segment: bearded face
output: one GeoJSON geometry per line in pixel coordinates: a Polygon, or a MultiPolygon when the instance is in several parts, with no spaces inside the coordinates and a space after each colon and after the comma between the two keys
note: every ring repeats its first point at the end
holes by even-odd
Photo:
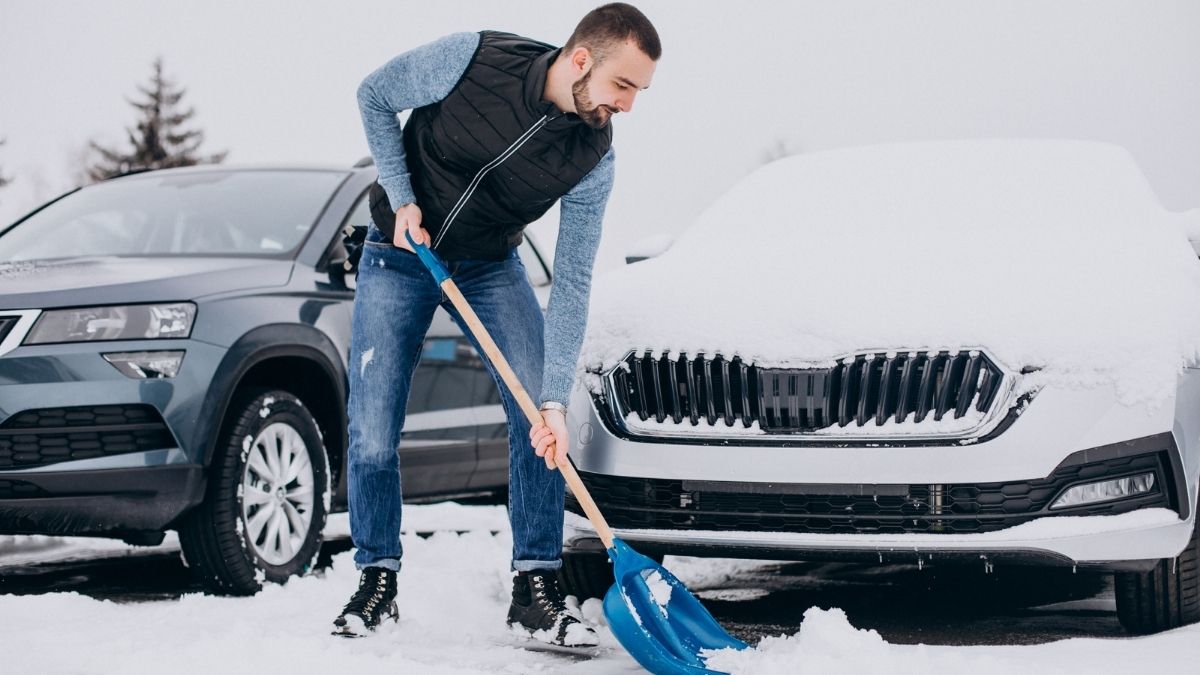
{"type": "Polygon", "coordinates": [[[576,112],[583,122],[594,129],[600,129],[607,125],[613,113],[618,112],[616,108],[606,105],[598,105],[593,103],[589,85],[594,68],[594,66],[571,86],[576,112]]]}

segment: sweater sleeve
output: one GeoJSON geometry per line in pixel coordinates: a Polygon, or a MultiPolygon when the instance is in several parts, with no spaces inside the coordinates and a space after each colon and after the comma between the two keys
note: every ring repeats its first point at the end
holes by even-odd
{"type": "Polygon", "coordinates": [[[541,402],[552,401],[567,405],[575,380],[577,363],[585,332],[593,267],[599,243],[604,213],[613,182],[615,170],[615,154],[611,147],[599,163],[570,191],[561,198],[560,224],[555,253],[553,284],[549,300],[544,332],[545,356],[541,402]]]}
{"type": "Polygon", "coordinates": [[[415,196],[411,185],[398,115],[402,111],[428,105],[444,99],[458,83],[474,55],[480,40],[480,34],[466,32],[452,34],[398,55],[367,76],[357,89],[357,98],[368,145],[379,174],[379,181],[394,207],[414,202],[415,196]]]}

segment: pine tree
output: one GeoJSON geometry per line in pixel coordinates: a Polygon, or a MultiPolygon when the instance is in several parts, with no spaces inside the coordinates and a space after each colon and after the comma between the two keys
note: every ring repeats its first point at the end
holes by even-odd
{"type": "Polygon", "coordinates": [[[204,138],[203,132],[197,129],[183,130],[181,126],[195,115],[194,108],[180,109],[179,104],[185,92],[164,77],[161,57],[154,60],[152,77],[148,87],[138,86],[139,91],[147,98],[141,101],[126,100],[140,112],[141,118],[134,129],[126,129],[132,149],[129,153],[103,147],[94,142],[90,142],[91,149],[100,155],[100,161],[88,167],[88,178],[97,181],[137,170],[156,169],[189,166],[204,163],[221,163],[228,151],[202,157],[196,153],[204,138]]]}
{"type": "MultiPolygon", "coordinates": [[[[10,184],[12,179],[5,176],[2,170],[0,170],[0,189],[9,184],[10,184]]],[[[0,139],[0,146],[2,146],[6,143],[7,139],[0,139]]]]}

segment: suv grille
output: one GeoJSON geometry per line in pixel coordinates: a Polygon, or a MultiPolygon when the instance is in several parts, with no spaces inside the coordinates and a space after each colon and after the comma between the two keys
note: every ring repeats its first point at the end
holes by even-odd
{"type": "Polygon", "coordinates": [[[632,353],[611,373],[617,409],[612,411],[619,420],[629,411],[645,421],[651,418],[660,423],[668,419],[679,425],[685,419],[695,426],[702,420],[712,427],[720,419],[728,428],[740,423],[745,429],[757,422],[764,431],[778,433],[808,432],[832,426],[881,426],[887,422],[941,420],[948,415],[960,419],[973,410],[987,414],[1003,384],[1003,372],[981,351],[917,351],[891,355],[867,354],[838,359],[835,366],[825,369],[768,369],[745,363],[739,358],[682,355],[676,360],[632,353]]]}
{"type": "MultiPolygon", "coordinates": [[[[1061,467],[1047,478],[1003,483],[928,485],[811,486],[773,486],[777,493],[763,494],[761,484],[693,483],[676,480],[631,478],[579,472],[591,495],[613,528],[850,534],[951,533],[988,532],[1010,527],[1044,516],[1116,514],[1148,507],[1176,508],[1173,477],[1166,453],[1158,452],[1061,467]],[[1155,471],[1154,491],[1138,497],[1088,506],[1048,511],[1049,505],[1069,484],[1155,471]]],[[[567,494],[567,510],[584,515],[576,500],[567,494]]]]}
{"type": "Polygon", "coordinates": [[[150,405],[117,405],[35,409],[17,413],[0,424],[0,469],[17,469],[41,466],[61,462],[176,447],[176,443],[158,411],[150,405]]]}

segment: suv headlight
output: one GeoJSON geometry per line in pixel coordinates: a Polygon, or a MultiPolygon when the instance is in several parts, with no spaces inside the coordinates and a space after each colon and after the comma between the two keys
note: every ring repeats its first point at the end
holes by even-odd
{"type": "Polygon", "coordinates": [[[196,312],[194,303],[179,303],[94,307],[47,311],[42,314],[24,341],[26,345],[37,344],[96,341],[131,340],[169,338],[185,338],[190,335],[196,312]]]}

